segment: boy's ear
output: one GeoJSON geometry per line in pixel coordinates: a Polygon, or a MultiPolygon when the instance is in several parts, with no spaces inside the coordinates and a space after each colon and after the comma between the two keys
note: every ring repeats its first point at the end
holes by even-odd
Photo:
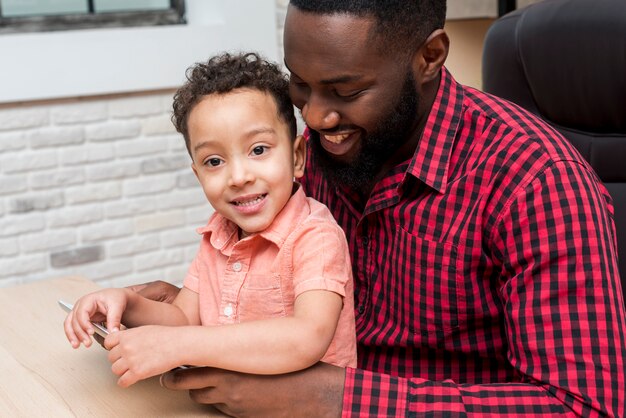
{"type": "Polygon", "coordinates": [[[294,178],[301,178],[304,174],[304,169],[306,162],[306,141],[302,135],[299,135],[295,138],[293,147],[294,157],[294,178]]]}

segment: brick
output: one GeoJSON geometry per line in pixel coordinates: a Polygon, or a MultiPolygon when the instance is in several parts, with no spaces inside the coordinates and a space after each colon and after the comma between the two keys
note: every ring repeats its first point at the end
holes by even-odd
{"type": "Polygon", "coordinates": [[[25,138],[26,136],[24,131],[14,131],[12,132],[0,133],[0,153],[11,151],[23,150],[26,146],[27,142],[25,138]]]}
{"type": "Polygon", "coordinates": [[[164,249],[171,248],[177,248],[184,247],[187,245],[191,245],[198,246],[202,238],[194,229],[196,228],[186,227],[171,231],[166,231],[161,234],[161,239],[162,245],[164,249]]]}
{"type": "Polygon", "coordinates": [[[41,254],[36,254],[38,255],[24,256],[6,259],[0,259],[0,277],[4,278],[8,277],[17,276],[44,270],[47,268],[47,255],[41,254]]]}
{"type": "Polygon", "coordinates": [[[107,252],[108,256],[114,258],[116,257],[127,256],[153,251],[159,249],[161,245],[159,234],[152,234],[148,235],[134,236],[133,237],[111,241],[107,245],[107,252]]]}
{"type": "Polygon", "coordinates": [[[131,177],[135,177],[139,175],[141,171],[141,169],[139,161],[127,161],[113,160],[113,161],[101,164],[93,165],[86,168],[88,181],[98,181],[116,179],[121,179],[131,177]]]}
{"type": "Polygon", "coordinates": [[[164,93],[160,96],[161,104],[161,108],[162,112],[166,113],[169,115],[171,115],[173,111],[173,97],[176,92],[175,88],[169,92],[164,93]]]}
{"type": "Polygon", "coordinates": [[[175,190],[163,196],[158,199],[158,209],[165,210],[175,208],[188,208],[208,205],[207,200],[202,189],[198,186],[197,188],[184,190],[175,190]]]}
{"type": "Polygon", "coordinates": [[[165,273],[162,280],[166,281],[181,287],[185,278],[187,274],[190,262],[181,265],[167,268],[165,268],[165,273]]]}
{"type": "Polygon", "coordinates": [[[31,148],[35,149],[47,147],[54,147],[68,145],[75,145],[83,143],[85,139],[84,130],[83,126],[71,126],[67,127],[48,127],[32,131],[26,134],[26,140],[30,143],[31,148]]]}
{"type": "Polygon", "coordinates": [[[70,246],[76,244],[76,234],[75,230],[50,230],[42,233],[23,235],[19,237],[20,248],[23,253],[34,252],[60,248],[70,246]]]}
{"type": "Polygon", "coordinates": [[[102,208],[93,204],[88,206],[72,207],[65,207],[62,209],[46,213],[46,218],[48,226],[52,228],[59,228],[71,226],[76,226],[101,221],[103,218],[102,208]]]}
{"type": "Polygon", "coordinates": [[[58,268],[95,262],[103,259],[104,255],[104,251],[102,246],[92,246],[88,247],[85,247],[51,253],[50,256],[50,263],[53,268],[58,268]]]}
{"type": "Polygon", "coordinates": [[[46,171],[33,174],[29,176],[29,183],[32,189],[60,188],[73,185],[82,184],[85,182],[85,175],[83,167],[79,168],[72,168],[56,169],[52,171],[46,171]]]}
{"type": "Polygon", "coordinates": [[[135,218],[135,230],[139,233],[156,231],[178,227],[183,226],[185,219],[183,210],[175,210],[177,211],[159,212],[152,214],[140,216],[135,218]]]}
{"type": "Polygon", "coordinates": [[[0,166],[5,173],[14,173],[31,172],[37,170],[41,170],[56,167],[58,163],[58,159],[56,151],[24,151],[16,153],[5,153],[0,161],[0,166]]]}
{"type": "Polygon", "coordinates": [[[183,250],[179,249],[153,252],[134,256],[134,265],[136,271],[142,271],[158,267],[169,266],[181,263],[183,260],[183,250]]]}
{"type": "Polygon", "coordinates": [[[140,133],[141,127],[138,121],[134,120],[123,121],[121,120],[114,121],[110,120],[105,122],[94,125],[89,125],[85,127],[85,135],[87,140],[92,141],[104,141],[137,137],[140,133]]]}
{"type": "Polygon", "coordinates": [[[194,245],[190,246],[184,248],[184,258],[190,262],[195,258],[198,252],[199,246],[199,242],[198,245],[194,245]]]}
{"type": "Polygon", "coordinates": [[[164,153],[168,151],[168,137],[149,137],[151,138],[141,137],[141,138],[123,141],[115,144],[115,153],[118,158],[137,157],[143,157],[147,155],[159,153],[164,153]]]}
{"type": "Polygon", "coordinates": [[[176,180],[175,176],[168,174],[162,175],[154,175],[133,179],[125,180],[123,184],[123,190],[124,196],[139,196],[166,192],[174,189],[176,180]]]}
{"type": "Polygon", "coordinates": [[[106,161],[113,159],[114,155],[114,148],[112,144],[84,144],[81,146],[62,148],[60,155],[60,162],[64,165],[75,165],[106,161]]]}
{"type": "Polygon", "coordinates": [[[121,275],[128,274],[133,271],[133,259],[116,259],[114,260],[104,260],[100,262],[88,265],[78,267],[78,274],[89,278],[102,286],[110,282],[110,279],[115,278],[121,275]]]}
{"type": "Polygon", "coordinates": [[[84,186],[81,186],[69,188],[65,191],[66,204],[78,204],[92,202],[111,200],[121,197],[121,185],[116,182],[108,182],[106,183],[91,183],[84,186]]]}
{"type": "Polygon", "coordinates": [[[62,192],[55,192],[51,193],[40,193],[33,195],[21,195],[17,198],[11,200],[10,204],[10,213],[25,213],[35,211],[45,211],[53,208],[57,208],[64,205],[64,197],[62,192]]]}
{"type": "Polygon", "coordinates": [[[27,190],[27,180],[25,176],[19,175],[0,175],[0,195],[5,195],[20,192],[27,190]]]}
{"type": "Polygon", "coordinates": [[[80,234],[82,242],[91,242],[109,240],[107,239],[122,237],[131,235],[134,229],[132,221],[127,219],[121,219],[114,221],[107,221],[92,225],[86,226],[80,229],[80,234]]]}
{"type": "Polygon", "coordinates": [[[11,238],[5,239],[0,239],[0,257],[4,257],[11,256],[18,254],[19,248],[18,239],[15,237],[11,238]]]}
{"type": "Polygon", "coordinates": [[[214,210],[208,203],[206,206],[188,209],[185,212],[185,223],[192,226],[197,227],[204,226],[208,220],[214,212],[214,210]]]}
{"type": "Polygon", "coordinates": [[[105,207],[105,216],[109,218],[130,217],[146,213],[153,213],[156,209],[156,198],[153,196],[140,196],[142,197],[137,197],[114,202],[107,203],[105,207]]]}
{"type": "Polygon", "coordinates": [[[129,97],[117,99],[109,101],[109,116],[116,118],[127,118],[152,115],[158,114],[162,112],[162,104],[159,96],[153,95],[149,96],[129,97]]]}
{"type": "Polygon", "coordinates": [[[102,101],[93,102],[77,101],[79,102],[56,106],[50,109],[51,118],[53,123],[62,125],[67,124],[79,124],[99,121],[107,119],[108,116],[106,103],[102,101]]]}
{"type": "Polygon", "coordinates": [[[141,130],[143,134],[148,136],[175,133],[176,131],[172,122],[169,114],[163,114],[146,118],[141,121],[142,128],[141,130]]]}
{"type": "Polygon", "coordinates": [[[170,150],[177,153],[184,154],[188,159],[190,165],[191,163],[191,158],[187,150],[186,145],[184,138],[181,134],[176,134],[178,135],[173,135],[169,136],[170,150]]]}
{"type": "Polygon", "coordinates": [[[40,127],[48,124],[49,118],[47,109],[39,107],[16,107],[18,108],[0,109],[0,131],[5,131],[40,127]]]}
{"type": "Polygon", "coordinates": [[[175,171],[187,168],[190,164],[189,158],[183,155],[175,155],[173,156],[165,156],[153,157],[145,159],[141,162],[141,172],[145,174],[149,174],[175,171]]]}
{"type": "Polygon", "coordinates": [[[176,184],[177,188],[197,188],[201,190],[199,182],[197,178],[193,173],[191,169],[187,172],[177,173],[176,184]]]}
{"type": "Polygon", "coordinates": [[[37,213],[35,214],[19,214],[10,216],[6,216],[0,219],[0,237],[5,237],[17,235],[24,233],[42,231],[45,226],[44,218],[42,214],[37,213]]]}

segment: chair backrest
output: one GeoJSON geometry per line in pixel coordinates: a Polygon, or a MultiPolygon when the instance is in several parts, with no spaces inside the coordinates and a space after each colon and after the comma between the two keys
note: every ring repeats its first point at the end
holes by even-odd
{"type": "Polygon", "coordinates": [[[619,259],[623,290],[626,296],[626,0],[544,0],[506,15],[495,21],[486,35],[482,64],[483,90],[516,103],[543,118],[569,139],[594,169],[614,199],[619,259]]]}

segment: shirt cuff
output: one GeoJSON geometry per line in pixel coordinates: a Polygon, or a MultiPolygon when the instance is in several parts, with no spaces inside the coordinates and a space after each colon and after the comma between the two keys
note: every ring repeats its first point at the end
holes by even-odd
{"type": "Polygon", "coordinates": [[[405,416],[408,412],[408,380],[358,369],[346,368],[342,413],[342,417],[383,416],[405,416]]]}

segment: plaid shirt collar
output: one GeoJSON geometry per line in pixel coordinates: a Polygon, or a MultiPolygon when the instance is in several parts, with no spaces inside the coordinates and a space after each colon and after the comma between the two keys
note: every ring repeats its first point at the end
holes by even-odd
{"type": "Polygon", "coordinates": [[[450,159],[460,120],[462,113],[461,109],[463,104],[464,96],[463,90],[446,69],[442,68],[439,88],[423,132],[406,173],[415,177],[430,187],[441,193],[445,192],[447,184],[450,159]]]}

